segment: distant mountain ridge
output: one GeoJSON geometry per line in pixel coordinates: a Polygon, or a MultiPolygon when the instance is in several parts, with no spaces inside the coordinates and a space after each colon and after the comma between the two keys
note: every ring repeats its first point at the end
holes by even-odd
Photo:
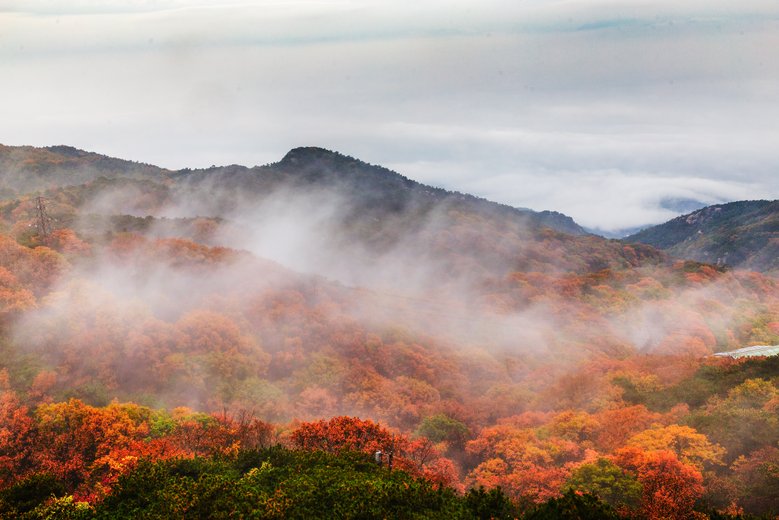
{"type": "MultiPolygon", "coordinates": [[[[706,203],[696,199],[667,197],[660,200],[659,205],[660,208],[674,212],[676,214],[688,213],[702,208],[709,205],[713,202],[725,202],[723,201],[713,201],[706,203]]],[[[588,232],[608,238],[613,239],[624,239],[652,226],[653,225],[642,224],[644,225],[633,226],[622,228],[605,230],[600,228],[584,227],[588,232]]]]}
{"type": "Polygon", "coordinates": [[[588,233],[570,217],[554,211],[538,211],[507,206],[469,195],[425,185],[407,178],[389,169],[367,163],[340,153],[316,147],[300,147],[290,150],[279,162],[253,167],[234,165],[197,169],[168,170],[148,164],[118,159],[64,145],[50,146],[44,148],[0,145],[0,181],[5,189],[3,193],[4,198],[59,187],[84,184],[101,178],[112,179],[126,178],[148,180],[156,182],[180,184],[186,188],[205,183],[217,185],[229,199],[220,202],[227,205],[232,203],[232,190],[248,193],[263,193],[283,187],[294,188],[322,187],[344,191],[357,198],[355,209],[373,211],[399,211],[426,199],[436,203],[445,201],[467,206],[469,210],[497,215],[503,214],[527,218],[531,223],[574,235],[584,235],[588,233]]]}
{"type": "Polygon", "coordinates": [[[660,225],[651,227],[625,238],[624,242],[640,242],[664,250],[673,256],[703,262],[764,272],[779,273],[779,201],[757,200],[712,205],[676,218],[660,225]]]}
{"type": "Polygon", "coordinates": [[[343,154],[317,147],[299,147],[291,150],[278,162],[251,168],[235,165],[196,170],[180,170],[173,176],[187,184],[209,182],[217,182],[221,188],[251,190],[261,193],[282,187],[299,188],[323,188],[338,191],[356,197],[354,211],[363,213],[394,212],[404,211],[414,206],[445,202],[459,205],[481,214],[503,215],[529,219],[532,224],[544,226],[562,232],[575,235],[586,235],[586,231],[569,216],[553,211],[537,211],[507,206],[470,195],[422,184],[384,167],[373,165],[343,154]]]}
{"type": "Polygon", "coordinates": [[[0,144],[0,181],[6,193],[22,194],[60,186],[76,185],[94,180],[100,177],[115,178],[119,177],[159,179],[167,176],[170,171],[152,165],[119,159],[62,145],[41,148],[29,146],[7,146],[0,144]]]}

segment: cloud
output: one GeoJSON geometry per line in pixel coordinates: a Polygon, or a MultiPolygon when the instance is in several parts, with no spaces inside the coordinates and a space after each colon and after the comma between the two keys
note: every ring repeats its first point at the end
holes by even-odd
{"type": "Polygon", "coordinates": [[[779,55],[767,51],[779,47],[779,7],[771,2],[655,2],[575,0],[516,2],[379,2],[168,2],[0,2],[0,69],[6,93],[0,101],[0,141],[9,144],[70,144],[103,153],[177,168],[229,163],[260,164],[277,160],[290,148],[301,145],[323,146],[394,168],[409,177],[515,204],[570,213],[584,224],[613,229],[648,223],[669,214],[656,201],[684,192],[703,201],[748,197],[779,198],[775,146],[779,133],[779,55]],[[645,191],[631,196],[621,195],[635,189],[645,191]]]}

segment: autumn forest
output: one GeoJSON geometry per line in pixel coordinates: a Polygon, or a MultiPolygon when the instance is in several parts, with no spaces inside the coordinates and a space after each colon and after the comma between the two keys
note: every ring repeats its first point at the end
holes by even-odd
{"type": "Polygon", "coordinates": [[[382,168],[327,150],[301,147],[272,165],[172,171],[63,147],[0,147],[0,483],[0,518],[313,518],[566,518],[625,518],[664,519],[776,517],[779,504],[779,357],[719,357],[712,355],[749,346],[779,344],[779,281],[771,267],[760,271],[690,260],[647,245],[592,236],[562,214],[517,209],[422,185],[382,168]]]}

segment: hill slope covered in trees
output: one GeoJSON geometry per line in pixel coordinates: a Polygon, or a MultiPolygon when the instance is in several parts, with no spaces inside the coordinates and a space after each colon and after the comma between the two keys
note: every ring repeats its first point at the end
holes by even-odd
{"type": "Polygon", "coordinates": [[[664,250],[675,257],[763,272],[779,273],[779,201],[762,201],[742,201],[710,206],[676,218],[666,223],[643,230],[624,239],[627,242],[641,242],[664,250]]]}
{"type": "Polygon", "coordinates": [[[32,149],[24,168],[41,174],[0,202],[0,452],[0,507],[19,508],[19,496],[50,488],[59,499],[40,506],[80,508],[90,515],[109,511],[127,479],[146,479],[150,472],[172,485],[171,505],[184,504],[219,489],[218,481],[238,485],[260,503],[273,488],[279,507],[299,507],[280,480],[264,480],[262,462],[236,469],[246,451],[280,445],[303,452],[331,451],[392,452],[415,486],[448,489],[444,502],[462,511],[465,490],[500,487],[513,506],[529,513],[537,504],[557,504],[569,489],[591,492],[623,517],[688,518],[696,511],[777,513],[776,483],[770,469],[777,459],[777,378],[773,360],[721,360],[708,355],[749,345],[779,343],[779,281],[769,276],[672,258],[653,247],[550,229],[537,215],[418,185],[383,169],[319,149],[296,149],[275,165],[172,172],[124,162],[105,164],[99,155],[59,149],[32,149]],[[42,193],[55,230],[46,237],[37,228],[37,195],[42,193]],[[108,175],[50,165],[71,155],[108,175]]]}

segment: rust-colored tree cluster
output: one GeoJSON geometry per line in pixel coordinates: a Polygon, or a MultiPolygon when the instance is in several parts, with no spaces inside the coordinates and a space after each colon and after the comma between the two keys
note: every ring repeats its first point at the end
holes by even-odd
{"type": "MultiPolygon", "coordinates": [[[[779,393],[772,360],[714,360],[711,352],[757,343],[779,343],[779,286],[774,278],[688,262],[668,262],[642,248],[576,238],[584,258],[555,270],[534,270],[537,263],[560,250],[564,236],[542,232],[527,253],[536,258],[505,273],[489,273],[467,291],[467,306],[449,286],[433,299],[403,297],[376,290],[348,288],[316,277],[299,275],[245,253],[185,240],[118,234],[102,243],[89,243],[70,230],[60,228],[45,247],[0,235],[0,349],[4,360],[0,412],[0,486],[7,487],[32,474],[53,474],[79,496],[98,501],[139,458],[161,459],[232,453],[282,442],[303,450],[382,452],[382,460],[445,487],[499,486],[514,499],[529,504],[555,499],[571,489],[591,491],[624,513],[654,518],[687,518],[702,508],[763,513],[775,510],[779,393]]],[[[437,245],[465,247],[462,234],[437,245]]]]}

